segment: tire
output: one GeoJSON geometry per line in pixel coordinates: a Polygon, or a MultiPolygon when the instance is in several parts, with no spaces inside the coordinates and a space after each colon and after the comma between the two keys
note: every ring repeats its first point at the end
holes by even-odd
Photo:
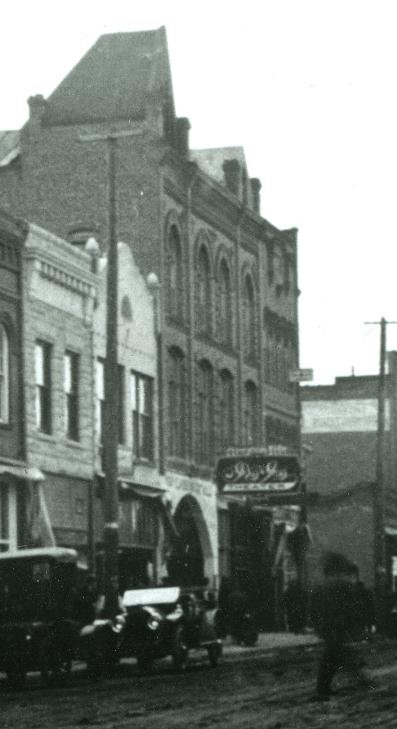
{"type": "Polygon", "coordinates": [[[173,642],[171,654],[172,659],[174,668],[177,671],[182,671],[186,668],[188,661],[188,648],[185,641],[184,636],[184,630],[182,625],[178,625],[175,630],[173,638],[173,642]]]}
{"type": "Polygon", "coordinates": [[[71,657],[57,655],[53,652],[47,655],[47,657],[43,657],[40,670],[43,681],[48,686],[53,686],[63,684],[68,681],[71,675],[72,667],[72,662],[71,657]]]}
{"type": "Polygon", "coordinates": [[[209,662],[211,666],[212,667],[217,667],[220,658],[222,654],[222,646],[219,644],[214,643],[207,648],[209,662]]]}
{"type": "Polygon", "coordinates": [[[7,680],[9,685],[11,689],[19,690],[24,688],[26,683],[26,672],[19,666],[8,667],[6,674],[7,674],[7,680]]]}
{"type": "Polygon", "coordinates": [[[141,656],[137,656],[137,660],[138,670],[143,673],[149,673],[151,670],[153,666],[153,659],[147,656],[143,655],[141,656]]]}
{"type": "Polygon", "coordinates": [[[241,640],[241,644],[246,647],[252,647],[256,645],[258,640],[259,635],[257,630],[256,629],[252,629],[244,632],[241,640]]]}

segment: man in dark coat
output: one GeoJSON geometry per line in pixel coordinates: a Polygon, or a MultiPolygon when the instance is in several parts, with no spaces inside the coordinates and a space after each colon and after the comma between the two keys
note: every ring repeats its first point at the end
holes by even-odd
{"type": "Polygon", "coordinates": [[[312,618],[314,627],[319,636],[324,640],[324,646],[317,677],[317,689],[316,700],[326,701],[330,698],[332,680],[338,669],[343,668],[353,673],[361,685],[369,686],[368,678],[363,669],[363,665],[353,645],[354,641],[362,639],[362,628],[361,621],[358,617],[358,598],[353,581],[353,565],[342,554],[330,553],[324,561],[324,584],[314,593],[312,603],[312,618]]]}

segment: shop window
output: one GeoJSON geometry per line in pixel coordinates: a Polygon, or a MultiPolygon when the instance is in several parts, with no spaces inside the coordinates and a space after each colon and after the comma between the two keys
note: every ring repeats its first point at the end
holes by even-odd
{"type": "Polygon", "coordinates": [[[49,435],[52,431],[51,402],[51,353],[52,349],[49,343],[42,341],[36,341],[35,348],[35,395],[36,417],[36,425],[38,430],[49,435]]]}
{"type": "Polygon", "coordinates": [[[153,459],[153,426],[152,399],[153,379],[132,371],[130,379],[131,406],[133,429],[133,453],[136,458],[151,460],[153,459]]]}
{"type": "Polygon", "coordinates": [[[0,423],[8,423],[10,419],[10,379],[9,381],[10,369],[9,338],[8,333],[4,325],[0,324],[0,423]]]}
{"type": "Polygon", "coordinates": [[[184,458],[186,454],[186,374],[185,359],[183,353],[177,348],[171,348],[168,353],[168,391],[169,433],[168,449],[171,456],[184,458]]]}
{"type": "Polygon", "coordinates": [[[74,441],[79,441],[79,355],[70,351],[66,351],[64,357],[64,394],[65,416],[65,430],[67,438],[74,441]]]}
{"type": "Polygon", "coordinates": [[[214,414],[213,391],[213,371],[211,365],[205,361],[199,362],[197,377],[197,459],[199,463],[208,464],[212,464],[214,459],[214,414]]]}

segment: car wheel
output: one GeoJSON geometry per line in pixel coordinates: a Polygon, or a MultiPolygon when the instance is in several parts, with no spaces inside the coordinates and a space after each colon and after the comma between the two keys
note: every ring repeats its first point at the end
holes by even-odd
{"type": "Polygon", "coordinates": [[[7,668],[7,680],[10,687],[14,689],[20,689],[24,688],[26,681],[26,672],[19,666],[12,666],[7,668]]]}
{"type": "Polygon", "coordinates": [[[182,625],[178,625],[175,630],[173,638],[173,643],[172,650],[171,654],[174,668],[178,671],[182,671],[186,668],[188,660],[188,649],[184,637],[184,631],[182,625]]]}
{"type": "Polygon", "coordinates": [[[153,659],[147,656],[143,655],[142,656],[138,656],[137,659],[138,670],[143,673],[149,673],[153,666],[153,659]]]}
{"type": "Polygon", "coordinates": [[[256,645],[258,640],[258,633],[259,632],[254,629],[249,631],[245,631],[241,640],[241,644],[246,647],[252,647],[256,645]]]}
{"type": "Polygon", "coordinates": [[[222,654],[222,646],[219,644],[213,644],[208,647],[207,652],[208,650],[208,657],[211,667],[216,667],[222,654]]]}

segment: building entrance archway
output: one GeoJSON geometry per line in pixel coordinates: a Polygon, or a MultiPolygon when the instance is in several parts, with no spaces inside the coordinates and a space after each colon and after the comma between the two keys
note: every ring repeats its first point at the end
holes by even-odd
{"type": "Polygon", "coordinates": [[[213,557],[208,530],[200,504],[192,495],[187,495],[182,498],[177,507],[174,515],[174,519],[180,538],[182,563],[181,568],[181,580],[183,584],[198,585],[203,584],[205,578],[210,577],[212,567],[213,557]]]}

